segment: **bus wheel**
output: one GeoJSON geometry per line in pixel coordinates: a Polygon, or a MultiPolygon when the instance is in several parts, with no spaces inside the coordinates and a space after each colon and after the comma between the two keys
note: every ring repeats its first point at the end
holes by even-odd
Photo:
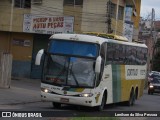
{"type": "Polygon", "coordinates": [[[133,94],[132,104],[130,105],[134,105],[136,100],[136,94],[133,93],[133,94]]]}
{"type": "Polygon", "coordinates": [[[135,95],[133,90],[132,89],[129,100],[127,101],[127,105],[130,106],[132,106],[135,102],[135,95]]]}
{"type": "Polygon", "coordinates": [[[61,108],[61,103],[52,102],[53,106],[53,107],[59,109],[57,108],[61,108]]]}
{"type": "Polygon", "coordinates": [[[98,112],[99,111],[102,111],[103,110],[106,103],[106,96],[104,92],[101,103],[101,105],[97,107],[98,112]]]}

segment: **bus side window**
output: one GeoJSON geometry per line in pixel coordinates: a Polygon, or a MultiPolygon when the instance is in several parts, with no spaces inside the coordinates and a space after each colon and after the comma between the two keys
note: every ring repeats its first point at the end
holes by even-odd
{"type": "Polygon", "coordinates": [[[148,51],[145,47],[145,54],[144,52],[145,59],[144,57],[145,61],[145,65],[147,62],[147,55],[148,51]]]}
{"type": "Polygon", "coordinates": [[[106,64],[112,64],[113,59],[114,47],[113,48],[112,43],[108,43],[107,46],[107,48],[106,57],[107,55],[106,60],[106,64]]]}
{"type": "Polygon", "coordinates": [[[142,65],[143,59],[143,55],[142,50],[143,49],[139,48],[139,57],[140,63],[138,64],[142,65]]]}
{"type": "Polygon", "coordinates": [[[114,54],[114,61],[113,59],[114,63],[115,64],[119,64],[119,58],[120,54],[119,49],[119,44],[114,44],[114,47],[113,48],[115,49],[114,54]]]}
{"type": "Polygon", "coordinates": [[[137,57],[136,55],[137,59],[137,64],[140,65],[141,64],[140,60],[141,62],[140,57],[140,50],[141,50],[138,46],[137,49],[137,57]]]}
{"type": "Polygon", "coordinates": [[[130,46],[130,65],[133,65],[134,61],[133,50],[133,46],[130,46]]]}
{"type": "Polygon", "coordinates": [[[147,61],[147,49],[146,48],[142,48],[142,55],[143,53],[142,61],[142,65],[145,65],[147,61]]]}
{"type": "Polygon", "coordinates": [[[120,51],[119,56],[119,63],[121,64],[125,64],[125,46],[123,45],[119,45],[119,53],[120,51]]]}
{"type": "Polygon", "coordinates": [[[126,46],[126,63],[127,65],[131,65],[132,56],[131,53],[132,55],[131,47],[130,46],[126,46]]]}
{"type": "Polygon", "coordinates": [[[136,47],[134,47],[136,46],[132,47],[132,56],[133,56],[132,60],[132,64],[135,65],[136,65],[136,47]]]}

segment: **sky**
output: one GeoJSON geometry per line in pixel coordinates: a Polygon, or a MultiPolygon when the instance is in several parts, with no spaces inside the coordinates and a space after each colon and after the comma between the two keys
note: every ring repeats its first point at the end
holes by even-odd
{"type": "Polygon", "coordinates": [[[152,12],[152,8],[156,9],[155,10],[155,19],[159,19],[160,21],[160,0],[141,0],[141,16],[145,18],[146,18],[148,14],[152,12]]]}

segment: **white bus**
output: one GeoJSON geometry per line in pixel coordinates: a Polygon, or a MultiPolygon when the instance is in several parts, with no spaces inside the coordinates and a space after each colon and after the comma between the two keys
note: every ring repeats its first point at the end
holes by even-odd
{"type": "Polygon", "coordinates": [[[147,61],[147,46],[144,44],[127,42],[123,37],[111,35],[95,33],[90,33],[93,35],[81,34],[55,34],[50,37],[50,41],[47,50],[40,50],[37,55],[36,60],[36,65],[43,64],[43,68],[41,84],[41,99],[44,101],[52,101],[54,108],[60,108],[62,104],[70,104],[86,106],[95,107],[99,110],[103,110],[105,104],[115,103],[120,102],[126,102],[130,106],[134,104],[135,100],[142,96],[143,92],[145,79],[146,75],[147,61]],[[44,61],[41,61],[41,58],[44,53],[44,61]]]}

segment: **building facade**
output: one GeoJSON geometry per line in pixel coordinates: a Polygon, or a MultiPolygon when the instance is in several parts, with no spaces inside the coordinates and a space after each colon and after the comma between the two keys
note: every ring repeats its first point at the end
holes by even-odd
{"type": "Polygon", "coordinates": [[[0,43],[0,50],[3,51],[12,53],[13,57],[13,59],[12,74],[15,76],[21,76],[28,77],[30,74],[31,65],[32,51],[33,40],[33,36],[32,34],[24,33],[23,30],[23,14],[27,14],[30,13],[30,7],[27,2],[23,4],[19,2],[16,0],[2,0],[4,1],[0,1],[0,43]],[[28,42],[28,46],[27,44],[28,42]]]}
{"type": "Polygon", "coordinates": [[[35,66],[35,57],[38,51],[39,50],[47,47],[49,40],[48,40],[51,34],[60,33],[72,33],[95,32],[111,33],[113,34],[124,35],[131,39],[138,39],[137,31],[139,27],[140,10],[140,6],[141,0],[98,0],[100,1],[94,0],[4,0],[0,2],[0,50],[12,53],[13,57],[12,76],[19,77],[23,77],[40,78],[42,66],[35,66]]]}

